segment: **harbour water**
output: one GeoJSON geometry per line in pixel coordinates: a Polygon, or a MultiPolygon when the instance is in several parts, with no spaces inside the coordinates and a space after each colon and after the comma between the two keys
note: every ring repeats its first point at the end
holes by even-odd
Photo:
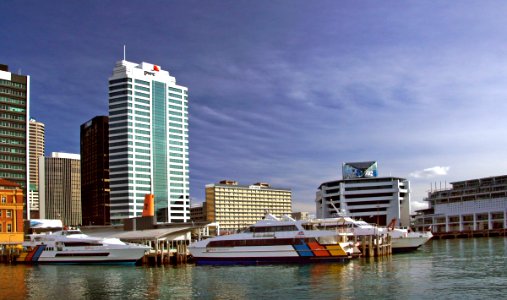
{"type": "Polygon", "coordinates": [[[35,266],[19,265],[0,265],[0,299],[281,299],[499,299],[507,296],[507,238],[501,237],[430,241],[416,252],[396,255],[386,258],[359,259],[343,264],[245,266],[227,266],[221,267],[186,265],[174,267],[161,267],[46,265],[35,266]]]}

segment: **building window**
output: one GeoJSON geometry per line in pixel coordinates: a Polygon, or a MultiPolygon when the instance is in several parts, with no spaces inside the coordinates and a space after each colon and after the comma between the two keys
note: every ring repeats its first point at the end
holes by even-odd
{"type": "Polygon", "coordinates": [[[6,196],[1,196],[1,203],[5,204],[6,202],[6,196]]]}
{"type": "Polygon", "coordinates": [[[12,224],[7,224],[7,232],[12,232],[12,224]]]}
{"type": "Polygon", "coordinates": [[[6,216],[7,218],[11,218],[12,216],[12,211],[11,210],[7,210],[6,212],[6,216]]]}

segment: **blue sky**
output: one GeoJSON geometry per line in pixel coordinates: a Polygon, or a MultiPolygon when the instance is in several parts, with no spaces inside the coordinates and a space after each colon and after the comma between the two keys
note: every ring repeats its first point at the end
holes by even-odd
{"type": "Polygon", "coordinates": [[[178,83],[189,88],[191,197],[196,204],[204,200],[204,185],[230,178],[246,184],[262,181],[293,190],[293,210],[315,211],[315,191],[322,182],[341,178],[341,163],[349,161],[378,161],[380,175],[410,178],[412,191],[412,208],[424,207],[423,199],[431,183],[444,186],[453,181],[506,174],[507,84],[507,2],[499,1],[214,1],[21,1],[2,0],[0,4],[0,62],[31,76],[31,116],[46,124],[46,154],[56,151],[79,153],[79,126],[96,115],[107,115],[107,80],[116,61],[122,60],[124,43],[128,61],[156,63],[176,77],[178,83]]]}

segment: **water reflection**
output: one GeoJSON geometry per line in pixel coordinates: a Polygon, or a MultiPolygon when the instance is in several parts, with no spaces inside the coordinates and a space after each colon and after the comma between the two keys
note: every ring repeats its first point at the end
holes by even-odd
{"type": "Polygon", "coordinates": [[[4,265],[0,264],[0,299],[22,299],[27,298],[27,288],[25,282],[27,268],[24,266],[18,267],[20,266],[4,265]]]}
{"type": "Polygon", "coordinates": [[[389,258],[376,258],[355,260],[345,264],[339,263],[304,265],[242,266],[219,267],[186,265],[178,267],[144,267],[52,265],[31,266],[19,265],[0,265],[0,298],[5,299],[109,299],[113,298],[146,299],[278,299],[348,299],[383,298],[392,299],[477,298],[498,298],[507,293],[507,273],[506,269],[507,239],[502,237],[453,240],[437,240],[431,242],[415,253],[396,255],[389,258]]]}

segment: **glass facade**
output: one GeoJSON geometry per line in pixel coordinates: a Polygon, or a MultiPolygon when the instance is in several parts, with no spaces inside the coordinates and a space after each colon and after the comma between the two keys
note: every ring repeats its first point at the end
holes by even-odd
{"type": "Polygon", "coordinates": [[[111,212],[111,223],[120,223],[122,218],[142,215],[144,195],[150,193],[154,194],[157,222],[186,222],[190,220],[188,177],[188,129],[187,100],[180,100],[177,106],[170,97],[183,98],[183,93],[187,95],[187,88],[176,84],[176,80],[166,71],[147,63],[136,64],[124,60],[117,63],[109,82],[110,86],[109,114],[110,118],[110,136],[111,212]],[[180,177],[175,178],[176,169],[180,177]],[[178,116],[175,121],[173,116],[178,116]]]}
{"type": "Polygon", "coordinates": [[[166,117],[167,113],[166,102],[166,92],[165,94],[166,85],[162,83],[154,81],[152,94],[153,118],[152,130],[153,138],[153,158],[154,182],[155,206],[160,219],[164,219],[164,214],[167,210],[168,206],[168,188],[167,171],[168,167],[167,162],[167,121],[166,117]]]}

